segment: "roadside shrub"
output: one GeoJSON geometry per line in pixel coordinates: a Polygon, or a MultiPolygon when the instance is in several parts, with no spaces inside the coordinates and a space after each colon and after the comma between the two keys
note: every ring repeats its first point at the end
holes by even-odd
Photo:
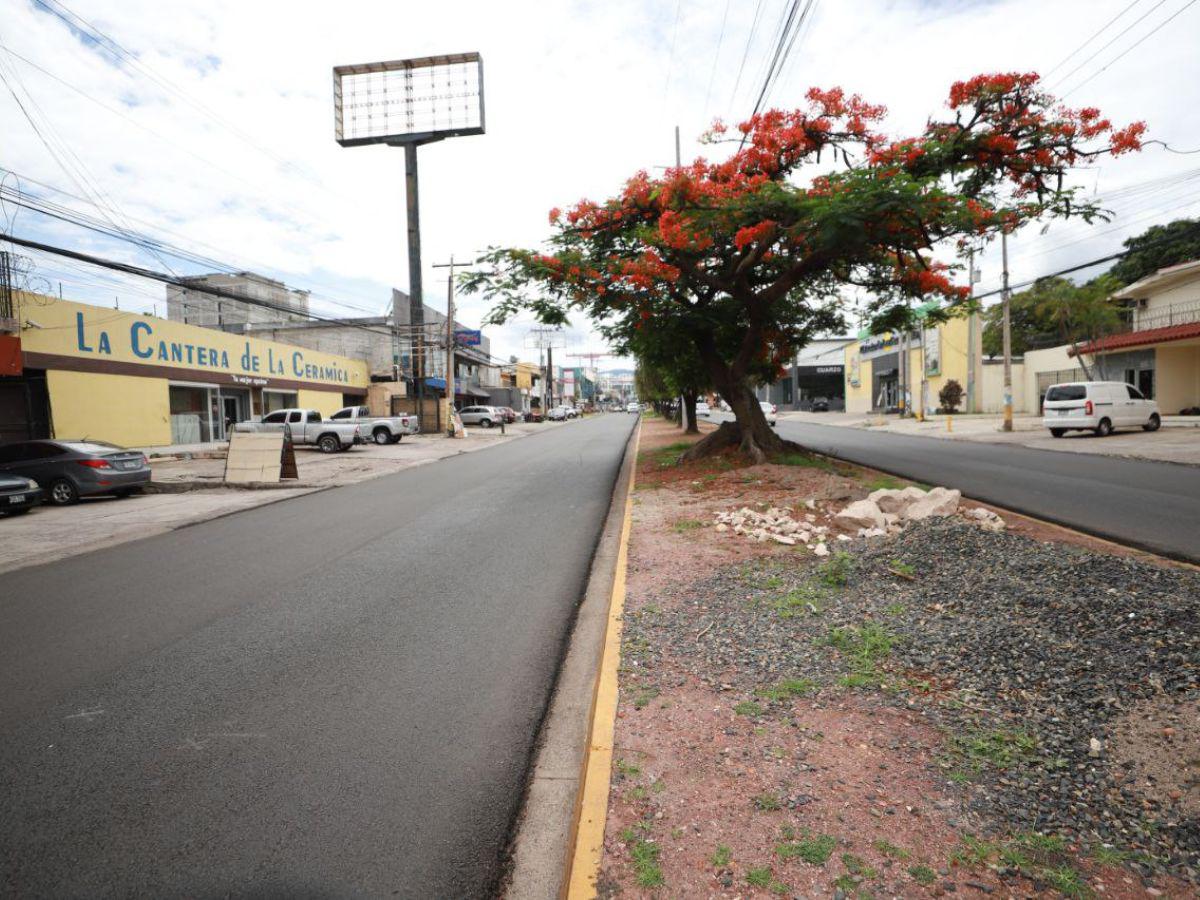
{"type": "Polygon", "coordinates": [[[962,402],[964,392],[960,383],[954,379],[950,379],[943,386],[939,392],[938,398],[942,409],[945,413],[952,414],[957,411],[962,402]]]}

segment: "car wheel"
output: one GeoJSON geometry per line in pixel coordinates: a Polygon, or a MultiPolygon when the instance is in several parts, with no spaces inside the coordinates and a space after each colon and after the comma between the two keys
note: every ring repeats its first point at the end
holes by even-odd
{"type": "Polygon", "coordinates": [[[1161,420],[1159,414],[1152,414],[1147,424],[1142,426],[1145,431],[1150,432],[1157,431],[1161,425],[1161,420]]]}
{"type": "Polygon", "coordinates": [[[391,437],[386,428],[378,428],[373,433],[373,440],[378,445],[384,445],[391,442],[391,437]]]}
{"type": "Polygon", "coordinates": [[[391,438],[390,443],[400,443],[402,439],[403,435],[398,433],[391,438]]]}
{"type": "Polygon", "coordinates": [[[482,418],[479,423],[481,427],[486,428],[492,428],[492,421],[487,418],[482,418]]]}
{"type": "Polygon", "coordinates": [[[322,453],[331,454],[340,450],[340,442],[335,435],[323,435],[318,441],[317,446],[322,453]]]}
{"type": "Polygon", "coordinates": [[[1109,419],[1105,418],[1100,420],[1100,421],[1094,431],[1097,437],[1105,437],[1112,434],[1113,428],[1109,419]]]}
{"type": "Polygon", "coordinates": [[[1065,433],[1065,429],[1054,428],[1050,430],[1051,436],[1055,438],[1059,438],[1063,437],[1065,433]]]}
{"type": "Polygon", "coordinates": [[[79,493],[77,487],[69,479],[60,478],[51,483],[48,493],[50,501],[54,504],[62,506],[74,504],[79,500],[79,493]]]}

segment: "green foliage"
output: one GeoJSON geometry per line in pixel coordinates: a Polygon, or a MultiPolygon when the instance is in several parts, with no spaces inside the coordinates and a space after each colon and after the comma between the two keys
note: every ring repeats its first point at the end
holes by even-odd
{"type": "Polygon", "coordinates": [[[920,864],[909,868],[908,872],[918,883],[926,886],[931,885],[936,881],[937,876],[933,869],[926,865],[920,864]]]}
{"type": "Polygon", "coordinates": [[[855,688],[865,687],[880,680],[878,667],[889,655],[896,641],[895,635],[885,627],[876,623],[867,623],[859,627],[848,626],[832,628],[824,640],[825,644],[838,650],[849,663],[852,672],[840,681],[845,686],[855,688]]]}
{"type": "MultiPolygon", "coordinates": [[[[1010,313],[1013,355],[1022,355],[1029,350],[1056,344],[1089,341],[1117,331],[1122,325],[1120,305],[1110,299],[1110,295],[1122,285],[1115,279],[1107,274],[1079,286],[1063,277],[1041,278],[1028,289],[1013,295],[1010,302],[1010,313]]],[[[996,303],[984,312],[983,348],[986,355],[994,357],[1002,354],[1002,306],[996,303]]]]}
{"type": "Polygon", "coordinates": [[[1168,224],[1152,226],[1141,234],[1126,240],[1124,246],[1129,253],[1115,264],[1107,273],[1122,284],[1130,284],[1152,274],[1158,269],[1194,260],[1200,259],[1200,219],[1181,219],[1168,224]]]}
{"type": "Polygon", "coordinates": [[[1008,769],[1032,756],[1038,746],[1034,737],[1022,731],[1007,729],[989,730],[978,730],[966,735],[952,737],[948,743],[948,748],[952,754],[964,760],[977,772],[985,767],[1008,769]]]}
{"type": "Polygon", "coordinates": [[[877,877],[877,871],[873,868],[868,866],[863,859],[851,853],[844,853],[841,857],[843,864],[851,875],[859,876],[865,880],[872,880],[877,877]]]}
{"type": "Polygon", "coordinates": [[[639,838],[630,845],[630,855],[634,868],[636,881],[639,886],[649,888],[662,886],[664,882],[664,877],[659,861],[661,849],[656,843],[639,838]]]}
{"type": "Polygon", "coordinates": [[[785,680],[773,686],[756,689],[756,695],[772,701],[781,701],[810,694],[819,689],[819,683],[809,678],[795,678],[785,680]]]}
{"type": "Polygon", "coordinates": [[[872,492],[878,490],[897,490],[902,489],[906,486],[904,482],[889,475],[883,475],[874,478],[866,484],[867,489],[872,492]]]}
{"type": "Polygon", "coordinates": [[[771,606],[784,618],[790,618],[795,616],[808,614],[817,615],[822,612],[827,597],[825,589],[815,585],[804,583],[794,588],[786,593],[771,600],[771,606]]]}
{"type": "Polygon", "coordinates": [[[956,379],[948,379],[939,391],[938,398],[941,409],[947,413],[956,413],[963,400],[964,390],[961,384],[956,379]]]}
{"type": "Polygon", "coordinates": [[[880,853],[886,856],[899,860],[905,860],[910,857],[910,853],[902,848],[883,839],[879,839],[873,842],[874,848],[880,853]]]}
{"type": "Polygon", "coordinates": [[[752,717],[758,717],[762,715],[764,711],[763,707],[752,701],[743,701],[734,706],[734,714],[752,717]]]}
{"type": "Polygon", "coordinates": [[[782,859],[798,858],[812,865],[822,866],[828,861],[837,845],[837,838],[826,834],[820,834],[813,836],[806,834],[803,838],[797,841],[778,845],[775,849],[776,854],[782,859]]]}
{"type": "Polygon", "coordinates": [[[747,869],[745,877],[747,883],[753,886],[767,888],[772,884],[772,869],[768,866],[760,866],[758,867],[752,867],[747,869]]]}
{"type": "Polygon", "coordinates": [[[825,471],[835,471],[835,464],[828,458],[808,453],[796,452],[790,452],[777,455],[771,461],[775,464],[798,467],[816,468],[825,471]]]}
{"type": "Polygon", "coordinates": [[[816,568],[818,576],[823,583],[832,588],[844,587],[848,582],[855,565],[853,556],[849,552],[838,550],[816,568]]]}
{"type": "Polygon", "coordinates": [[[726,845],[718,845],[710,858],[711,864],[717,868],[724,868],[728,866],[732,859],[732,853],[731,848],[726,845]]]}

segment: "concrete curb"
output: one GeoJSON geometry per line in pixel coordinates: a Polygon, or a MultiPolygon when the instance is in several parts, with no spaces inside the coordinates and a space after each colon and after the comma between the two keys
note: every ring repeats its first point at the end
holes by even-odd
{"type": "Polygon", "coordinates": [[[582,893],[575,890],[576,874],[593,886],[602,844],[608,794],[616,697],[616,675],[634,475],[641,422],[632,432],[593,559],[587,585],[542,729],[511,851],[511,867],[504,896],[510,900],[537,900],[594,895],[594,887],[582,893]]]}

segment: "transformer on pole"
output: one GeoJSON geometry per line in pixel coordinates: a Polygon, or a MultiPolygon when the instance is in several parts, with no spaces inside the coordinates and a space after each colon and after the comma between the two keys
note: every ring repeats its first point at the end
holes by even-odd
{"type": "Polygon", "coordinates": [[[380,144],[405,147],[405,170],[412,376],[416,387],[419,416],[424,421],[424,390],[426,373],[423,294],[420,241],[417,147],[451,137],[485,133],[482,59],[479,53],[471,52],[385,62],[338,66],[333,69],[335,140],[344,147],[380,144]]]}

